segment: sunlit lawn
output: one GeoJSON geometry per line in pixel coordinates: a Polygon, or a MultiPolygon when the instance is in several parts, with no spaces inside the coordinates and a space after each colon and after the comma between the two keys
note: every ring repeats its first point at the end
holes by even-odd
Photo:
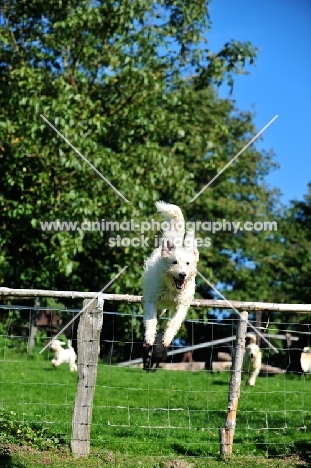
{"type": "MultiPolygon", "coordinates": [[[[98,368],[97,384],[95,393],[91,439],[92,451],[103,450],[131,455],[215,457],[219,452],[219,439],[218,428],[225,423],[230,373],[190,372],[159,370],[155,373],[145,373],[141,368],[122,368],[100,364],[98,368]]],[[[242,385],[233,452],[238,455],[284,456],[293,453],[310,450],[311,444],[311,378],[286,375],[280,375],[273,377],[258,377],[255,389],[242,385]]],[[[14,356],[7,353],[0,363],[0,403],[2,408],[14,411],[18,420],[51,428],[53,432],[64,434],[66,441],[70,442],[72,408],[76,389],[77,373],[70,373],[66,364],[55,370],[45,356],[36,360],[14,356]]]]}

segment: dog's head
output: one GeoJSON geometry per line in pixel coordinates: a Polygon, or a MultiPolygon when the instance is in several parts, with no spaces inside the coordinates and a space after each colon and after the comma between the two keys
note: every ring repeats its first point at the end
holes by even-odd
{"type": "Polygon", "coordinates": [[[164,265],[166,281],[167,285],[176,292],[182,292],[185,288],[190,279],[196,275],[196,265],[199,259],[197,247],[193,239],[192,248],[181,246],[176,246],[176,242],[168,239],[164,239],[162,245],[161,255],[164,265]]]}
{"type": "Polygon", "coordinates": [[[255,361],[257,357],[260,352],[260,349],[258,345],[253,343],[251,343],[246,347],[246,351],[248,354],[251,361],[255,361]]]}
{"type": "Polygon", "coordinates": [[[54,350],[54,352],[59,350],[63,348],[61,347],[65,345],[65,343],[61,341],[56,339],[57,340],[52,340],[50,347],[53,352],[54,350]]]}

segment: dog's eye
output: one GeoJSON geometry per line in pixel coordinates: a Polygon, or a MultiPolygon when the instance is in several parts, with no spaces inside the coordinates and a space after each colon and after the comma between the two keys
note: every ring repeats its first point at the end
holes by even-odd
{"type": "Polygon", "coordinates": [[[189,265],[189,262],[186,262],[187,265],[189,265]]]}
{"type": "Polygon", "coordinates": [[[178,262],[176,261],[174,261],[173,264],[178,264],[178,262]]]}

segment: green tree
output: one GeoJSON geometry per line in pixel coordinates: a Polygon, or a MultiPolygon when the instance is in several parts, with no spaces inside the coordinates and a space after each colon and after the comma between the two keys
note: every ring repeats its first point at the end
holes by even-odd
{"type": "Polygon", "coordinates": [[[272,271],[274,278],[275,287],[279,288],[285,302],[292,303],[304,303],[309,304],[311,301],[311,289],[309,275],[311,259],[311,195],[309,184],[309,193],[304,196],[304,200],[300,201],[292,201],[289,207],[281,220],[280,225],[282,248],[279,255],[276,256],[272,271]]]}
{"type": "MultiPolygon", "coordinates": [[[[1,283],[11,287],[90,290],[99,290],[125,265],[129,265],[126,272],[108,291],[140,295],[143,259],[153,248],[108,247],[109,232],[43,232],[39,221],[50,220],[147,220],[152,216],[160,220],[155,213],[154,202],[160,199],[180,205],[187,220],[269,220],[275,213],[278,195],[265,186],[264,177],[275,166],[272,153],[260,152],[250,146],[238,160],[191,204],[192,197],[256,134],[251,113],[239,111],[232,100],[219,99],[216,87],[225,81],[233,86],[235,73],[244,73],[245,62],[254,63],[257,51],[250,43],[227,42],[217,54],[207,49],[206,36],[211,24],[208,12],[208,2],[169,0],[165,2],[134,1],[84,1],[19,2],[8,0],[2,6],[0,25],[2,45],[0,92],[3,110],[0,126],[1,191],[0,195],[1,217],[1,283]],[[108,185],[39,117],[43,113],[127,199],[127,203],[108,185]]],[[[226,283],[229,295],[237,299],[264,300],[273,297],[266,272],[259,278],[256,270],[272,255],[273,242],[269,233],[243,232],[235,234],[222,232],[211,236],[212,248],[201,250],[200,271],[210,279],[226,283]]],[[[204,283],[199,281],[198,291],[207,298],[210,292],[204,283]]],[[[137,236],[138,232],[130,232],[129,236],[137,236]]]]}

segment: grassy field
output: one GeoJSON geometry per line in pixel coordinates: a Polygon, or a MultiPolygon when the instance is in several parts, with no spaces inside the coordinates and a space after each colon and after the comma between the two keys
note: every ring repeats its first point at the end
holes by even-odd
{"type": "MultiPolygon", "coordinates": [[[[220,466],[218,428],[225,423],[230,373],[187,372],[159,370],[155,373],[146,373],[140,368],[121,368],[99,364],[95,396],[91,437],[92,457],[83,465],[69,456],[67,448],[70,440],[72,407],[76,390],[77,374],[68,372],[68,367],[64,365],[54,370],[49,361],[39,358],[33,359],[7,354],[0,364],[0,408],[14,412],[12,418],[36,429],[42,429],[51,440],[58,440],[61,451],[57,455],[45,452],[50,461],[42,464],[42,452],[36,464],[30,461],[23,465],[27,459],[31,460],[35,453],[9,447],[10,455],[4,451],[0,467],[14,467],[19,468],[37,466],[105,466],[110,463],[114,466],[136,466],[142,463],[144,467],[155,467],[220,466]],[[60,456],[60,462],[55,461],[60,456]]],[[[309,459],[311,451],[311,378],[286,375],[272,377],[258,377],[255,389],[242,385],[234,443],[234,466],[266,466],[273,467],[308,466],[300,463],[309,459]]]]}

